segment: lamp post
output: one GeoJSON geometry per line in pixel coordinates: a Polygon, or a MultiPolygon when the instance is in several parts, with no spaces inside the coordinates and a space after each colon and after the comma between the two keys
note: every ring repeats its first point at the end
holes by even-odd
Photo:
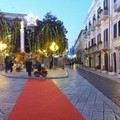
{"type": "Polygon", "coordinates": [[[3,58],[4,58],[3,54],[3,50],[7,48],[7,45],[4,43],[0,42],[0,69],[3,69],[3,58]]]}
{"type": "Polygon", "coordinates": [[[52,49],[53,55],[53,70],[54,68],[54,58],[55,52],[59,49],[58,45],[54,42],[53,41],[50,47],[51,51],[52,49]]]}
{"type": "Polygon", "coordinates": [[[1,51],[7,48],[7,45],[4,43],[0,42],[0,52],[3,52],[1,51]]]}

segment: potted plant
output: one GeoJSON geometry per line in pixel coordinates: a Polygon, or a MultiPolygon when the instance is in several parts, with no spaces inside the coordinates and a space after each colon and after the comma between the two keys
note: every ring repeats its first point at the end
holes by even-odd
{"type": "Polygon", "coordinates": [[[110,66],[108,74],[110,75],[114,75],[113,66],[110,66]]]}
{"type": "Polygon", "coordinates": [[[120,71],[117,76],[117,78],[119,78],[120,80],[120,71]]]}
{"type": "Polygon", "coordinates": [[[104,64],[102,68],[102,73],[106,73],[105,66],[104,64]]]}
{"type": "Polygon", "coordinates": [[[102,71],[100,69],[100,65],[98,65],[95,67],[98,72],[102,71]]]}
{"type": "Polygon", "coordinates": [[[16,71],[19,72],[23,69],[22,68],[21,64],[16,64],[16,71]]]}
{"type": "Polygon", "coordinates": [[[40,77],[40,72],[38,71],[34,71],[34,73],[33,73],[35,77],[40,77]]]}

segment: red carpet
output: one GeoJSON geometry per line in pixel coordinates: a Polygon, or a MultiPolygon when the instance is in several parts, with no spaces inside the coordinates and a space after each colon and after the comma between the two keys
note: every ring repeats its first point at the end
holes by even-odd
{"type": "Polygon", "coordinates": [[[23,89],[23,90],[19,98],[10,115],[8,120],[85,120],[82,116],[68,100],[63,94],[51,80],[28,80],[28,81],[23,89]]]}

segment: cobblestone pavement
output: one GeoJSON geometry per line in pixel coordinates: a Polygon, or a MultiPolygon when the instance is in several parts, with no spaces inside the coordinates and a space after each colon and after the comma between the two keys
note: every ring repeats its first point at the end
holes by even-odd
{"type": "MultiPolygon", "coordinates": [[[[73,69],[68,69],[69,77],[67,78],[62,78],[62,77],[58,79],[53,79],[53,81],[68,98],[73,104],[82,114],[86,119],[87,120],[120,120],[120,108],[109,99],[106,97],[98,90],[92,85],[76,71],[73,69]]],[[[8,116],[14,105],[21,92],[22,89],[27,80],[28,79],[12,78],[11,78],[0,75],[0,120],[7,120],[8,116]]],[[[50,72],[54,72],[55,75],[59,75],[62,74],[63,76],[63,71],[60,72],[59,70],[53,70],[50,72]]]]}
{"type": "Polygon", "coordinates": [[[0,75],[0,120],[7,120],[9,114],[13,107],[16,102],[16,101],[20,94],[23,87],[27,80],[23,79],[9,78],[5,77],[0,75]]]}
{"type": "Polygon", "coordinates": [[[116,104],[120,107],[120,82],[119,82],[112,80],[109,78],[104,77],[89,71],[85,71],[87,70],[80,67],[77,67],[77,70],[80,75],[81,75],[94,86],[99,90],[106,96],[110,99],[116,104]]]}
{"type": "Polygon", "coordinates": [[[69,78],[65,79],[57,80],[53,80],[54,82],[62,91],[68,98],[73,104],[82,114],[86,119],[87,120],[120,120],[120,108],[109,99],[102,94],[104,93],[102,93],[98,90],[85,79],[81,76],[75,70],[71,69],[69,69],[69,78]]]}

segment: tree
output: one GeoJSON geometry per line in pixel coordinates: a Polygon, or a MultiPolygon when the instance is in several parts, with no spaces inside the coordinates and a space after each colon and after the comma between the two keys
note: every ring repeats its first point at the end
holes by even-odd
{"type": "Polygon", "coordinates": [[[55,17],[56,16],[51,15],[51,13],[47,13],[45,16],[45,18],[43,20],[43,25],[41,31],[39,33],[40,47],[41,49],[45,49],[48,53],[52,53],[51,52],[49,48],[52,41],[53,43],[53,41],[57,43],[55,44],[58,44],[60,49],[56,52],[60,53],[64,52],[68,45],[67,42],[68,42],[66,38],[66,35],[67,31],[64,26],[63,23],[64,22],[62,22],[55,17]]]}
{"type": "Polygon", "coordinates": [[[42,29],[43,25],[43,22],[39,20],[35,21],[37,22],[37,26],[35,28],[35,35],[34,33],[35,37],[35,52],[37,52],[42,45],[41,42],[42,44],[42,39],[40,37],[40,33],[42,29]]]}
{"type": "Polygon", "coordinates": [[[11,41],[11,52],[17,53],[15,52],[20,52],[20,32],[21,24],[20,26],[21,19],[17,18],[16,18],[12,21],[11,26],[11,36],[12,34],[11,41]]]}
{"type": "Polygon", "coordinates": [[[6,44],[7,44],[8,48],[7,46],[8,53],[10,49],[11,35],[11,30],[9,21],[5,18],[3,13],[1,11],[0,16],[0,41],[1,41],[6,44]]]}

